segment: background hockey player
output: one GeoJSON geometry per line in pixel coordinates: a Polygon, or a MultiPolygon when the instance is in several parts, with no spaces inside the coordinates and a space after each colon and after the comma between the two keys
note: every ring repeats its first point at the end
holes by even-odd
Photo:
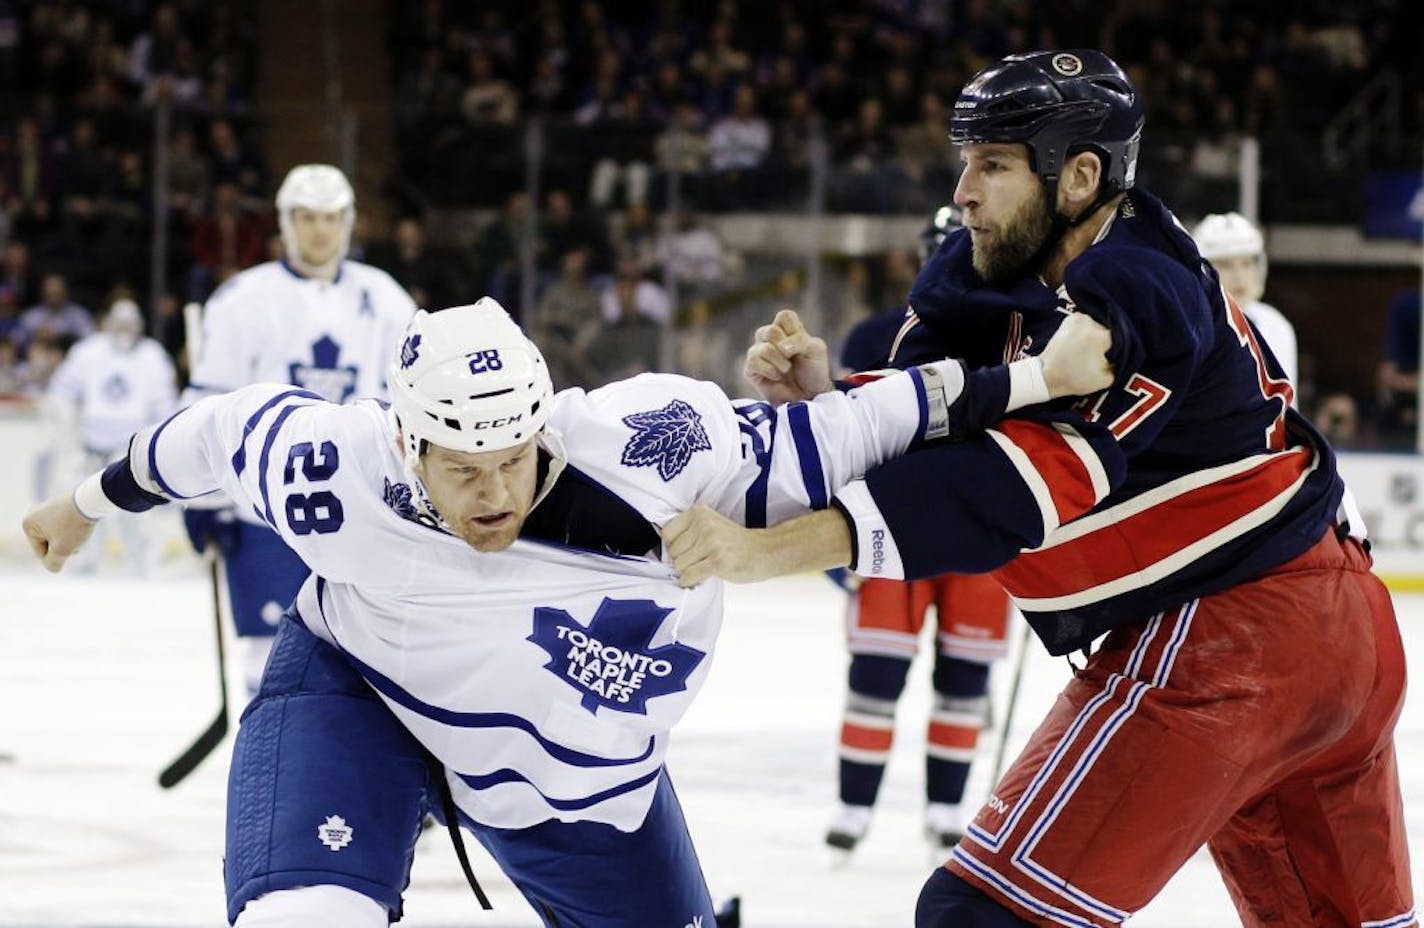
{"type": "MultiPolygon", "coordinates": [[[[287,383],[339,404],[361,396],[385,396],[384,370],[415,307],[407,293],[384,271],[346,258],[355,219],[354,192],[341,170],[327,164],[294,166],[278,189],[276,204],[285,259],[250,268],[225,281],[209,299],[204,309],[200,344],[185,402],[259,382],[287,383]]],[[[308,573],[300,558],[246,507],[214,507],[199,499],[184,513],[191,540],[200,553],[212,543],[221,553],[232,615],[238,635],[246,640],[245,666],[249,691],[254,693],[279,617],[308,573]]]]}
{"type": "MultiPolygon", "coordinates": [[[[953,432],[962,411],[1009,398],[973,400],[958,362],[942,362],[786,409],[751,401],[731,404],[715,385],[667,375],[645,375],[595,391],[567,390],[555,397],[540,353],[492,300],[413,318],[390,372],[392,402],[337,406],[301,389],[264,384],[205,399],[135,436],[130,455],[27,516],[25,532],[48,568],[57,569],[90,532],[94,516],[222,490],[273,527],[315,570],[282,625],[257,698],[246,711],[231,765],[225,870],[231,919],[241,926],[376,926],[398,916],[422,815],[433,805],[472,828],[548,926],[713,925],[710,898],[663,763],[668,734],[706,677],[720,622],[720,583],[684,591],[662,558],[663,546],[690,564],[715,564],[724,553],[681,534],[689,506],[761,526],[822,504],[840,486],[887,456],[953,432]],[[432,782],[425,760],[428,750],[444,768],[432,782]]],[[[1069,325],[1048,361],[1026,360],[1056,395],[1109,382],[1104,328],[1069,325]]],[[[763,556],[777,562],[802,555],[781,545],[772,528],[763,556]]]]}
{"type": "MultiPolygon", "coordinates": [[[[840,734],[838,785],[840,805],[824,838],[830,847],[849,853],[867,833],[893,743],[896,711],[930,609],[935,615],[932,681],[934,696],[925,737],[925,798],[924,832],[935,853],[942,854],[962,837],[965,821],[961,806],[979,735],[985,721],[991,663],[1007,654],[1007,635],[1011,612],[1007,594],[997,581],[986,575],[955,573],[911,582],[872,577],[852,584],[846,611],[847,647],[850,653],[846,703],[840,734]]],[[[891,349],[906,317],[901,308],[863,320],[849,333],[840,359],[846,372],[881,372],[890,365],[891,349]]],[[[962,227],[959,208],[947,204],[936,211],[919,238],[919,258],[922,266],[952,230],[962,227]]]]}
{"type": "MultiPolygon", "coordinates": [[[[1115,63],[1097,51],[1011,55],[969,81],[955,105],[950,131],[965,164],[954,195],[970,231],[951,237],[917,279],[909,300],[917,320],[901,341],[904,363],[952,350],[977,366],[1030,352],[1076,313],[1091,313],[1113,329],[1114,387],[1071,408],[1047,403],[963,443],[930,447],[880,467],[836,496],[834,508],[778,527],[788,544],[810,554],[797,569],[851,565],[864,575],[923,576],[954,569],[994,570],[1052,654],[1092,651],[919,899],[918,926],[1118,925],[1147,903],[1198,848],[1207,844],[1246,926],[1417,926],[1393,737],[1404,689],[1404,658],[1388,593],[1372,573],[1357,514],[1347,511],[1332,449],[1291,405],[1291,386],[1182,227],[1159,200],[1134,185],[1143,114],[1135,88],[1115,63]]],[[[781,398],[826,386],[824,362],[790,355],[776,339],[762,339],[752,348],[753,371],[781,398]]],[[[759,580],[769,571],[755,560],[727,558],[712,574],[759,580]]],[[[699,527],[730,551],[745,530],[706,516],[699,527]]]]}
{"type": "MultiPolygon", "coordinates": [[[[56,440],[76,453],[60,455],[56,465],[66,469],[57,482],[60,486],[125,454],[132,433],[169,415],[177,403],[176,374],[172,361],[158,342],[143,335],[143,316],[133,300],[117,299],[103,318],[100,330],[75,344],[50,380],[45,402],[55,424],[56,440]]],[[[119,539],[129,572],[145,576],[156,566],[162,547],[154,522],[125,515],[106,525],[104,533],[88,545],[73,566],[80,571],[93,570],[104,553],[110,528],[119,539]]]]}
{"type": "Polygon", "coordinates": [[[1299,386],[1298,350],[1295,329],[1283,313],[1263,300],[1268,266],[1264,240],[1260,230],[1248,219],[1236,212],[1207,215],[1191,232],[1202,256],[1213,263],[1222,284],[1263,338],[1291,384],[1299,386]]]}

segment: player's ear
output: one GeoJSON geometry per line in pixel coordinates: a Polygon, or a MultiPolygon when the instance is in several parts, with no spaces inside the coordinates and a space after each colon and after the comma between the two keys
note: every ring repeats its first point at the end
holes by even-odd
{"type": "Polygon", "coordinates": [[[1075,216],[1093,202],[1097,196],[1102,176],[1102,162],[1097,154],[1083,150],[1065,159],[1058,183],[1059,210],[1069,216],[1075,216]]]}

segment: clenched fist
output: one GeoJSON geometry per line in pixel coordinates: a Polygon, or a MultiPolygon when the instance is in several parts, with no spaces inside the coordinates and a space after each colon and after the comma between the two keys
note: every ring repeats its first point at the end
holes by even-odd
{"type": "Polygon", "coordinates": [[[96,523],[82,515],[70,494],[61,494],[53,497],[30,511],[22,520],[22,528],[30,546],[48,571],[59,572],[65,563],[89,538],[96,523]]]}
{"type": "Polygon", "coordinates": [[[778,312],[772,324],[758,328],[746,356],[744,374],[765,400],[774,404],[807,400],[832,389],[827,346],[825,340],[809,335],[796,312],[788,309],[778,312]]]}
{"type": "Polygon", "coordinates": [[[1045,382],[1051,397],[1080,396],[1091,394],[1110,387],[1114,380],[1114,371],[1107,359],[1107,353],[1113,343],[1110,330],[1083,313],[1072,313],[1065,319],[1040,355],[1045,382]]]}

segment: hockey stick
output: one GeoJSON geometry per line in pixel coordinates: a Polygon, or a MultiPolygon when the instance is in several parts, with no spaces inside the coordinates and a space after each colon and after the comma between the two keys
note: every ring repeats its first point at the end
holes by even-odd
{"type": "Polygon", "coordinates": [[[216,749],[226,737],[229,727],[229,714],[223,633],[223,623],[220,605],[220,580],[216,551],[209,550],[209,562],[218,670],[218,680],[220,691],[220,703],[218,714],[192,744],[158,775],[158,784],[165,789],[170,789],[190,775],[204,759],[216,749]]]}
{"type": "Polygon", "coordinates": [[[1027,654],[1031,641],[1031,628],[1025,620],[1023,625],[1011,688],[997,746],[990,784],[991,791],[997,785],[1003,772],[1007,746],[1020,690],[1027,654]]]}

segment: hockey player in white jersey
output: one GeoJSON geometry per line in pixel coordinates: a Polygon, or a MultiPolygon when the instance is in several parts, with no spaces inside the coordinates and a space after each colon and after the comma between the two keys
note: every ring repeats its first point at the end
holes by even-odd
{"type": "MultiPolygon", "coordinates": [[[[721,582],[681,588],[658,530],[699,504],[747,525],[765,525],[825,504],[829,493],[888,457],[952,432],[967,399],[961,366],[939,361],[858,389],[784,407],[727,399],[715,385],[670,375],[644,375],[588,393],[575,388],[554,395],[541,354],[492,299],[472,305],[414,317],[389,374],[393,401],[334,405],[297,388],[263,384],[203,400],[134,437],[129,456],[29,514],[24,531],[48,568],[58,570],[103,515],[222,491],[276,530],[314,570],[282,624],[258,696],[245,712],[231,765],[225,867],[229,917],[237,926],[382,926],[399,916],[421,818],[429,809],[472,830],[547,925],[637,928],[716,924],[709,894],[664,764],[669,734],[707,676],[721,618],[721,582]]],[[[1017,362],[1056,396],[1108,383],[1106,331],[1083,319],[1065,326],[1039,359],[1017,362]]],[[[779,560],[774,535],[761,557],[779,560]]]]}
{"type": "MultiPolygon", "coordinates": [[[[46,408],[55,425],[56,440],[76,453],[59,456],[66,470],[59,482],[64,483],[123,456],[132,433],[169,415],[177,405],[176,374],[172,361],[158,342],[143,335],[143,318],[137,305],[130,299],[116,300],[103,319],[100,331],[74,344],[52,377],[46,395],[46,408]]],[[[130,572],[145,576],[156,564],[158,549],[151,526],[128,514],[107,526],[118,535],[130,572]]],[[[106,547],[103,537],[86,546],[73,567],[81,571],[93,570],[106,547]]]]}
{"type": "Polygon", "coordinates": [[[1280,364],[1291,384],[1298,387],[1298,354],[1296,333],[1290,321],[1275,307],[1262,301],[1267,273],[1267,260],[1262,233],[1252,222],[1237,212],[1207,215],[1191,232],[1203,257],[1208,259],[1217,270],[1222,284],[1264,339],[1267,346],[1280,364]]]}
{"type": "MultiPolygon", "coordinates": [[[[332,165],[308,164],[290,170],[275,199],[286,258],[253,267],[230,278],[210,297],[204,309],[200,344],[185,402],[259,382],[287,383],[339,404],[360,396],[384,397],[384,368],[416,307],[404,290],[384,271],[346,258],[355,217],[354,191],[341,171],[332,165]]],[[[223,557],[231,609],[238,635],[247,640],[246,671],[249,690],[254,693],[279,616],[308,572],[298,556],[245,507],[215,508],[199,504],[184,512],[189,534],[198,551],[215,543],[223,557]]]]}

